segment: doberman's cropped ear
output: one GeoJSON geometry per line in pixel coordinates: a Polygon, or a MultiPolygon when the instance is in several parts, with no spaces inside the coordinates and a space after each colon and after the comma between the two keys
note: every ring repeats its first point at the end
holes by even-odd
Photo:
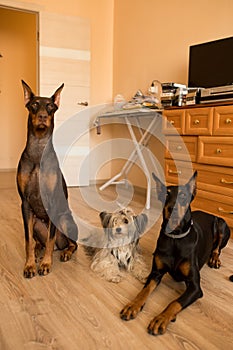
{"type": "Polygon", "coordinates": [[[21,80],[24,92],[24,99],[25,107],[28,103],[28,101],[29,103],[31,99],[35,96],[30,87],[22,80],[21,80]]]}
{"type": "Polygon", "coordinates": [[[112,215],[112,213],[108,213],[105,211],[104,211],[100,213],[99,216],[100,217],[103,228],[108,228],[110,219],[111,219],[112,215]]]}
{"type": "Polygon", "coordinates": [[[60,102],[60,95],[62,90],[64,86],[64,82],[55,92],[52,97],[51,97],[55,105],[59,108],[60,102]]]}
{"type": "Polygon", "coordinates": [[[158,198],[163,204],[165,201],[167,190],[166,186],[162,183],[160,179],[153,173],[152,172],[152,176],[156,183],[156,187],[158,198]]]}
{"type": "Polygon", "coordinates": [[[188,188],[189,186],[189,191],[192,196],[191,201],[193,200],[196,195],[196,191],[197,187],[196,185],[197,171],[194,172],[194,173],[187,184],[188,188]]]}

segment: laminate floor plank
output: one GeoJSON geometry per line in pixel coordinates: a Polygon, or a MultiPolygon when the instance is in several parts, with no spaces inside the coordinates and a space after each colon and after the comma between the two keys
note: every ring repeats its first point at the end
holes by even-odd
{"type": "MultiPolygon", "coordinates": [[[[119,313],[122,307],[140,291],[142,284],[129,274],[125,273],[122,281],[117,284],[108,282],[100,278],[90,270],[90,261],[81,245],[70,261],[66,263],[59,262],[59,252],[55,250],[52,272],[47,276],[42,277],[38,275],[31,279],[24,279],[23,270],[25,256],[24,247],[24,236],[19,197],[16,188],[0,186],[0,320],[0,350],[41,350],[47,349],[60,350],[145,349],[174,350],[184,349],[193,350],[227,350],[233,348],[233,334],[232,330],[233,318],[233,283],[229,282],[228,278],[233,272],[233,244],[232,239],[221,254],[222,266],[219,270],[213,270],[205,265],[201,272],[201,281],[204,297],[180,313],[176,322],[170,324],[166,335],[154,337],[146,333],[147,326],[151,319],[184,290],[184,284],[175,282],[169,276],[165,276],[159,287],[150,298],[142,311],[135,320],[127,322],[120,320],[119,313]]],[[[71,207],[78,212],[81,219],[90,223],[94,226],[100,227],[100,223],[97,210],[89,206],[82,197],[79,189],[71,188],[69,191],[71,207]]],[[[141,239],[142,248],[149,268],[161,223],[159,218],[141,239]]],[[[135,195],[130,205],[138,214],[145,204],[145,197],[140,193],[135,195]]],[[[101,195],[107,202],[117,197],[112,187],[102,191],[101,195]]],[[[92,198],[92,187],[88,198],[92,198]]],[[[153,222],[153,212],[149,219],[153,222]]]]}

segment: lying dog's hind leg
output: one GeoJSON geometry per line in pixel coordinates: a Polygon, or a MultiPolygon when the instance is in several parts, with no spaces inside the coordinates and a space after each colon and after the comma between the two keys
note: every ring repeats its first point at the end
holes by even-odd
{"type": "Polygon", "coordinates": [[[221,218],[216,217],[215,219],[214,226],[214,240],[213,247],[208,264],[211,268],[216,268],[216,269],[220,268],[221,264],[220,258],[219,258],[221,251],[221,249],[225,247],[227,243],[230,236],[230,230],[225,221],[221,218]]]}

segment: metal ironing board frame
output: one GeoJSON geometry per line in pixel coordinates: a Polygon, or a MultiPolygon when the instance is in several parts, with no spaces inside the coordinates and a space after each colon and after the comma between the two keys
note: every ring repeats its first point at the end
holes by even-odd
{"type": "MultiPolygon", "coordinates": [[[[142,149],[147,146],[153,130],[155,128],[158,121],[157,115],[161,114],[162,110],[144,109],[137,109],[133,110],[124,110],[109,112],[98,116],[95,124],[100,127],[100,118],[124,118],[130,134],[132,140],[134,144],[134,149],[131,153],[128,159],[122,168],[120,172],[115,175],[101,186],[100,186],[99,190],[102,191],[110,185],[121,183],[125,183],[127,181],[126,178],[120,181],[116,181],[120,178],[127,175],[132,167],[136,159],[139,158],[143,170],[146,177],[147,182],[146,201],[146,209],[150,209],[151,193],[151,175],[148,169],[145,159],[143,155],[142,149]],[[151,117],[152,119],[147,127],[144,132],[140,124],[140,118],[144,117],[151,117]],[[139,141],[137,139],[130,120],[131,118],[135,118],[136,122],[136,126],[138,127],[141,137],[139,141]]],[[[151,154],[149,153],[151,158],[151,154]]]]}

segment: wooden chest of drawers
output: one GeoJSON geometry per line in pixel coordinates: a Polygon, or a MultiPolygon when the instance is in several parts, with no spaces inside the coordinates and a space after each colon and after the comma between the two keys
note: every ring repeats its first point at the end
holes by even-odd
{"type": "Polygon", "coordinates": [[[197,186],[198,190],[197,195],[192,205],[194,209],[199,209],[207,211],[216,215],[224,217],[233,231],[233,105],[213,106],[199,106],[183,108],[170,109],[163,111],[164,121],[164,132],[166,136],[165,167],[165,174],[167,182],[171,184],[177,183],[178,179],[185,183],[190,178],[190,167],[198,171],[197,186]]]}

